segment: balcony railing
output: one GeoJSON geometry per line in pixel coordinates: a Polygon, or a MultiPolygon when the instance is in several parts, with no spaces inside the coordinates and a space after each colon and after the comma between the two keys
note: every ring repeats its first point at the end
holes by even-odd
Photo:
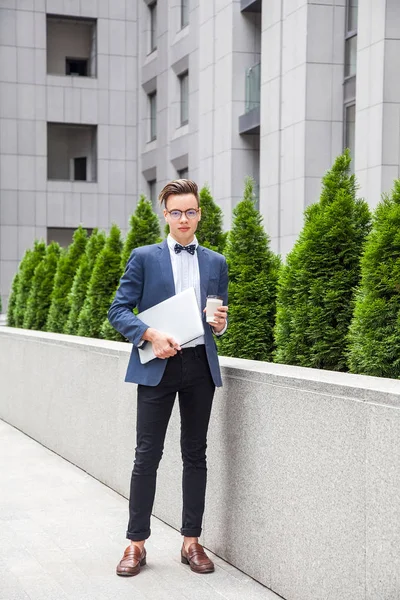
{"type": "Polygon", "coordinates": [[[261,64],[259,63],[247,69],[246,70],[246,83],[245,106],[245,114],[260,106],[260,97],[261,75],[261,64]]]}

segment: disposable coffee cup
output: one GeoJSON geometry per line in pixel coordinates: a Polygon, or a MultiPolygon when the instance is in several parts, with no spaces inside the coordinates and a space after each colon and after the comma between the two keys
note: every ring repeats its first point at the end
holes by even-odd
{"type": "Polygon", "coordinates": [[[206,303],[206,322],[216,324],[216,321],[214,321],[214,314],[219,307],[223,305],[223,299],[218,296],[207,296],[206,303]]]}

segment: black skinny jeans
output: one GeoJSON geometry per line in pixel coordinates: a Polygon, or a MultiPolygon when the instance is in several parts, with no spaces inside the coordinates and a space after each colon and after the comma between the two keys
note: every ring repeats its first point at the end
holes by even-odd
{"type": "Polygon", "coordinates": [[[215,388],[210,372],[204,345],[188,348],[169,359],[161,382],[155,387],[138,385],[137,419],[137,444],[131,482],[129,508],[129,522],[126,537],[131,540],[138,541],[146,539],[150,536],[150,520],[156,488],[156,473],[163,451],[165,435],[177,392],[179,396],[181,423],[181,448],[183,464],[183,487],[182,536],[197,537],[201,534],[204,509],[207,472],[206,460],[207,432],[215,388]]]}

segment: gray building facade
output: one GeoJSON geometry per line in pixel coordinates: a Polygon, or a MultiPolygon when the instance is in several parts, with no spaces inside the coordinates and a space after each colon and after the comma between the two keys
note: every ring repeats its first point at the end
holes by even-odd
{"type": "Polygon", "coordinates": [[[361,193],[373,207],[398,175],[400,156],[400,86],[397,75],[400,38],[400,8],[395,0],[365,0],[358,9],[358,0],[67,0],[0,0],[0,292],[5,310],[12,278],[23,255],[37,237],[66,244],[77,226],[108,228],[115,221],[125,232],[140,193],[146,193],[156,207],[158,192],[168,180],[185,176],[210,185],[214,198],[224,211],[226,229],[231,225],[232,209],[241,198],[247,174],[255,179],[258,205],[275,251],[285,255],[291,248],[302,226],[304,208],[318,199],[323,174],[346,145],[352,150],[361,193]]]}

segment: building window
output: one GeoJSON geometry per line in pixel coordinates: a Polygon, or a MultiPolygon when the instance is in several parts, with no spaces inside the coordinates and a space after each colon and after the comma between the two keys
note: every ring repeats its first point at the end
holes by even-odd
{"type": "Polygon", "coordinates": [[[84,19],[53,15],[47,15],[46,22],[47,52],[47,74],[54,75],[96,77],[97,59],[97,31],[96,20],[92,19],[84,19]]]}
{"type": "Polygon", "coordinates": [[[245,114],[255,109],[260,107],[261,89],[261,63],[258,63],[247,69],[246,70],[246,78],[245,101],[245,114]]]}
{"type": "Polygon", "coordinates": [[[189,171],[187,167],[180,170],[177,170],[178,178],[181,179],[188,179],[189,177],[189,171]]]}
{"type": "Polygon", "coordinates": [[[149,192],[149,197],[152,204],[153,208],[155,208],[157,201],[157,180],[155,179],[148,182],[149,192]]]}
{"type": "Polygon", "coordinates": [[[97,127],[90,125],[84,125],[53,123],[47,123],[47,130],[48,157],[47,161],[48,180],[75,181],[83,181],[92,182],[97,180],[97,127]]]}
{"type": "Polygon", "coordinates": [[[157,134],[157,94],[158,93],[154,92],[148,95],[149,101],[150,124],[150,141],[156,140],[157,134]]]}
{"type": "Polygon", "coordinates": [[[73,180],[76,181],[87,181],[87,157],[77,157],[73,159],[74,166],[73,173],[73,180]]]}
{"type": "Polygon", "coordinates": [[[347,38],[345,44],[345,77],[350,77],[356,75],[357,47],[357,35],[354,36],[347,38]]]}
{"type": "Polygon", "coordinates": [[[157,49],[157,1],[149,5],[150,27],[150,54],[157,49]]]}
{"type": "Polygon", "coordinates": [[[345,51],[345,77],[350,77],[356,75],[357,49],[357,37],[358,15],[358,0],[347,0],[346,15],[346,28],[345,51]]]}
{"type": "MultiPolygon", "coordinates": [[[[69,246],[72,242],[74,231],[75,233],[75,228],[53,228],[49,227],[47,230],[47,242],[49,245],[52,241],[59,243],[61,247],[65,248],[69,246]]],[[[92,235],[93,229],[91,228],[85,228],[89,236],[92,235]]],[[[79,223],[75,224],[78,228],[79,223]]]]}
{"type": "Polygon", "coordinates": [[[344,124],[345,124],[344,138],[345,140],[345,147],[349,149],[351,154],[352,161],[351,166],[351,171],[354,172],[355,147],[355,143],[356,105],[352,104],[345,106],[344,124]]]}
{"type": "Polygon", "coordinates": [[[66,75],[79,76],[88,76],[88,60],[86,59],[66,58],[66,75]]]}
{"type": "Polygon", "coordinates": [[[347,5],[347,32],[353,32],[351,31],[357,32],[358,24],[358,0],[348,0],[347,5]]]}
{"type": "Polygon", "coordinates": [[[255,181],[254,184],[253,194],[254,198],[254,204],[257,211],[259,211],[260,207],[260,185],[258,181],[255,181]]]}
{"type": "Polygon", "coordinates": [[[189,0],[181,0],[181,28],[183,28],[189,24],[189,0]]]}
{"type": "Polygon", "coordinates": [[[182,126],[188,123],[189,110],[189,76],[188,72],[186,72],[179,76],[180,84],[180,125],[182,126]]]}

